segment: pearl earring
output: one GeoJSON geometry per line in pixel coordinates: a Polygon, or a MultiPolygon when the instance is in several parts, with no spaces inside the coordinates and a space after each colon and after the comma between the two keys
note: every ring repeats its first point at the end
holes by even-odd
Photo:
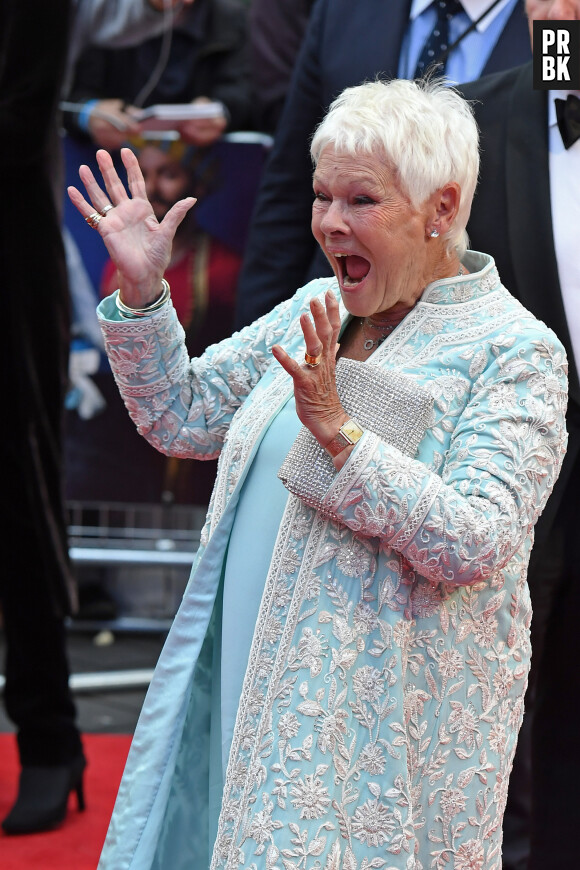
{"type": "Polygon", "coordinates": [[[435,228],[431,231],[430,236],[432,238],[437,238],[439,235],[439,231],[435,228]]]}

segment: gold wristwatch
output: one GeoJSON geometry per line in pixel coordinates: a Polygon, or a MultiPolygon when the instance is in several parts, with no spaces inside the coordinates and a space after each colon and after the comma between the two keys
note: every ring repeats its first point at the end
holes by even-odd
{"type": "Polygon", "coordinates": [[[356,444],[363,435],[364,431],[355,420],[351,418],[341,426],[337,434],[324,448],[330,453],[333,458],[343,451],[348,446],[356,444]]]}

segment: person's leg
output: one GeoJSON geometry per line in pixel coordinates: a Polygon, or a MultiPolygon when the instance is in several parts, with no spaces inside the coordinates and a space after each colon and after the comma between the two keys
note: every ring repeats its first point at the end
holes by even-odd
{"type": "MultiPolygon", "coordinates": [[[[81,752],[81,741],[75,722],[76,711],[68,683],[69,672],[66,651],[66,639],[63,619],[53,615],[38,588],[33,591],[27,586],[24,570],[20,575],[14,575],[4,590],[2,605],[6,643],[5,686],[4,696],[7,713],[16,726],[21,764],[25,766],[51,766],[68,763],[81,752]]],[[[29,556],[24,556],[22,561],[28,561],[29,556]]]]}
{"type": "Polygon", "coordinates": [[[22,767],[17,801],[2,826],[14,834],[49,827],[64,819],[69,791],[79,785],[84,762],[70,689],[63,619],[74,604],[74,589],[68,557],[62,488],[62,420],[68,344],[67,288],[59,226],[44,168],[31,165],[25,174],[25,185],[17,171],[2,177],[12,222],[0,217],[0,258],[8,291],[2,299],[6,324],[4,340],[0,344],[0,385],[6,412],[0,438],[3,467],[0,497],[0,528],[2,551],[0,594],[6,643],[6,677],[5,698],[8,714],[16,724],[22,767]],[[32,212],[43,233],[28,233],[27,207],[18,203],[36,203],[32,212]]]}
{"type": "MultiPolygon", "coordinates": [[[[71,790],[77,790],[80,806],[85,804],[82,795],[82,780],[85,763],[80,736],[76,723],[76,710],[68,682],[69,675],[64,618],[56,614],[47,579],[43,576],[45,569],[34,535],[29,533],[22,548],[12,546],[10,557],[5,560],[0,598],[6,647],[4,700],[8,715],[16,725],[21,768],[17,798],[11,810],[1,824],[7,833],[22,834],[52,828],[66,817],[68,797],[71,790]]],[[[17,525],[18,512],[16,504],[11,528],[17,525]]]]}
{"type": "Polygon", "coordinates": [[[580,779],[580,755],[578,751],[578,699],[580,695],[580,635],[578,624],[580,609],[580,565],[576,546],[578,520],[580,516],[580,463],[577,463],[558,517],[563,543],[562,579],[547,626],[543,655],[538,669],[532,745],[532,801],[530,870],[556,870],[578,866],[577,826],[580,815],[580,800],[578,796],[578,783],[580,779]]]}
{"type": "Polygon", "coordinates": [[[531,631],[532,662],[525,702],[525,714],[519,737],[510,780],[503,829],[503,870],[527,870],[529,861],[532,817],[532,798],[534,774],[532,768],[532,748],[537,687],[541,663],[544,653],[547,628],[561,587],[564,562],[564,537],[562,529],[553,529],[549,539],[544,546],[533,554],[528,575],[532,600],[533,612],[531,631]]]}
{"type": "Polygon", "coordinates": [[[6,650],[4,699],[7,713],[16,726],[21,769],[17,801],[3,823],[4,830],[10,833],[25,833],[52,827],[65,819],[69,791],[75,789],[81,794],[84,763],[80,734],[76,725],[76,710],[68,682],[69,675],[64,618],[56,613],[37,531],[29,519],[24,490],[21,498],[14,497],[11,517],[3,525],[4,540],[23,541],[21,548],[13,544],[3,562],[3,574],[0,593],[6,650]]]}

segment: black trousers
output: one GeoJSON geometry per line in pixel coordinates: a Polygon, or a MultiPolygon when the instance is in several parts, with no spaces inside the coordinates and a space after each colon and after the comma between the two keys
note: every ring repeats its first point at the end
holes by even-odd
{"type": "Polygon", "coordinates": [[[577,866],[580,861],[578,843],[578,826],[580,818],[580,743],[578,713],[580,701],[580,628],[578,622],[580,611],[580,569],[578,553],[580,510],[580,462],[577,461],[560,516],[559,533],[560,583],[546,625],[543,654],[538,664],[531,745],[532,777],[531,853],[529,870],[556,870],[577,866]]]}
{"type": "MultiPolygon", "coordinates": [[[[578,711],[580,700],[580,630],[578,624],[580,609],[580,562],[577,542],[580,538],[580,464],[576,441],[571,438],[565,489],[554,517],[550,518],[550,530],[538,549],[534,548],[528,578],[533,607],[532,630],[532,665],[526,701],[526,711],[514,762],[504,823],[503,870],[565,870],[578,864],[577,828],[580,817],[580,765],[578,711]]],[[[577,427],[568,423],[578,437],[577,427]]]]}
{"type": "Polygon", "coordinates": [[[0,137],[3,144],[0,184],[4,204],[0,214],[0,259],[3,287],[3,334],[0,343],[0,392],[3,404],[3,421],[0,430],[0,454],[2,458],[2,485],[0,489],[0,599],[7,647],[5,701],[8,713],[16,725],[23,764],[59,764],[79,753],[80,739],[75,723],[75,709],[69,690],[63,618],[73,603],[74,594],[67,553],[62,493],[62,420],[68,346],[68,291],[59,219],[52,185],[56,175],[57,113],[68,43],[69,0],[56,0],[48,5],[40,0],[4,0],[0,5],[0,137]]]}
{"type": "Polygon", "coordinates": [[[22,589],[18,588],[21,578],[13,578],[13,584],[5,584],[2,597],[6,646],[4,699],[7,713],[16,726],[20,758],[23,765],[54,765],[66,763],[81,752],[81,739],[75,723],[76,711],[68,683],[69,672],[67,659],[64,620],[54,615],[41,596],[22,595],[22,589]]]}
{"type": "Polygon", "coordinates": [[[0,603],[6,645],[4,697],[7,713],[17,727],[21,762],[28,765],[52,765],[64,763],[80,752],[80,737],[75,724],[75,708],[68,684],[68,670],[64,616],[70,609],[73,592],[68,560],[62,488],[61,435],[62,400],[60,352],[61,337],[47,316],[42,336],[34,335],[43,327],[23,321],[15,334],[20,342],[18,350],[10,340],[0,343],[0,384],[8,411],[0,437],[3,459],[1,496],[0,541],[1,546],[0,603]],[[32,352],[30,348],[43,348],[49,356],[32,352]]]}
{"type": "MultiPolygon", "coordinates": [[[[8,408],[0,437],[3,459],[2,486],[0,490],[0,540],[1,548],[0,595],[6,651],[4,700],[7,712],[17,728],[21,762],[27,765],[53,765],[65,763],[80,752],[80,738],[75,722],[75,707],[68,683],[69,676],[64,619],[73,604],[74,592],[68,559],[62,481],[61,421],[66,353],[66,331],[59,326],[58,310],[62,287],[48,283],[54,272],[48,266],[55,261],[54,252],[46,251],[42,296],[51,287],[55,296],[45,299],[44,316],[25,316],[26,305],[12,299],[7,303],[14,326],[8,339],[0,344],[0,387],[8,408]]],[[[6,271],[18,286],[11,264],[6,271]]],[[[33,285],[21,290],[31,294],[33,285]]]]}

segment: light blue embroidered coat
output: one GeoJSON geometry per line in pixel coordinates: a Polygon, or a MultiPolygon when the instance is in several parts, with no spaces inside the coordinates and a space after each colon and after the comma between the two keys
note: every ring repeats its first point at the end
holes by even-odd
{"type": "Polygon", "coordinates": [[[558,474],[565,448],[566,359],[558,339],[503,289],[491,258],[471,252],[463,260],[473,274],[431,283],[414,309],[373,355],[371,362],[410,376],[434,396],[434,413],[413,460],[366,431],[323,499],[341,519],[337,524],[290,494],[274,549],[250,655],[227,769],[217,841],[211,859],[207,843],[207,759],[210,752],[207,698],[210,691],[211,637],[203,645],[210,621],[219,624],[219,586],[241,487],[265,430],[291,392],[291,381],[269,353],[276,342],[302,361],[305,347],[297,318],[312,297],[337,286],[333,279],[315,281],[251,326],[190,362],[171,306],[140,322],[115,322],[110,298],[101,307],[107,350],[127,406],[140,431],[156,447],[175,456],[220,456],[218,476],[196,564],[153,680],[136,732],[100,865],[101,870],[222,870],[356,870],[501,869],[501,821],[528,673],[530,604],[525,576],[535,525],[558,474]]]}

